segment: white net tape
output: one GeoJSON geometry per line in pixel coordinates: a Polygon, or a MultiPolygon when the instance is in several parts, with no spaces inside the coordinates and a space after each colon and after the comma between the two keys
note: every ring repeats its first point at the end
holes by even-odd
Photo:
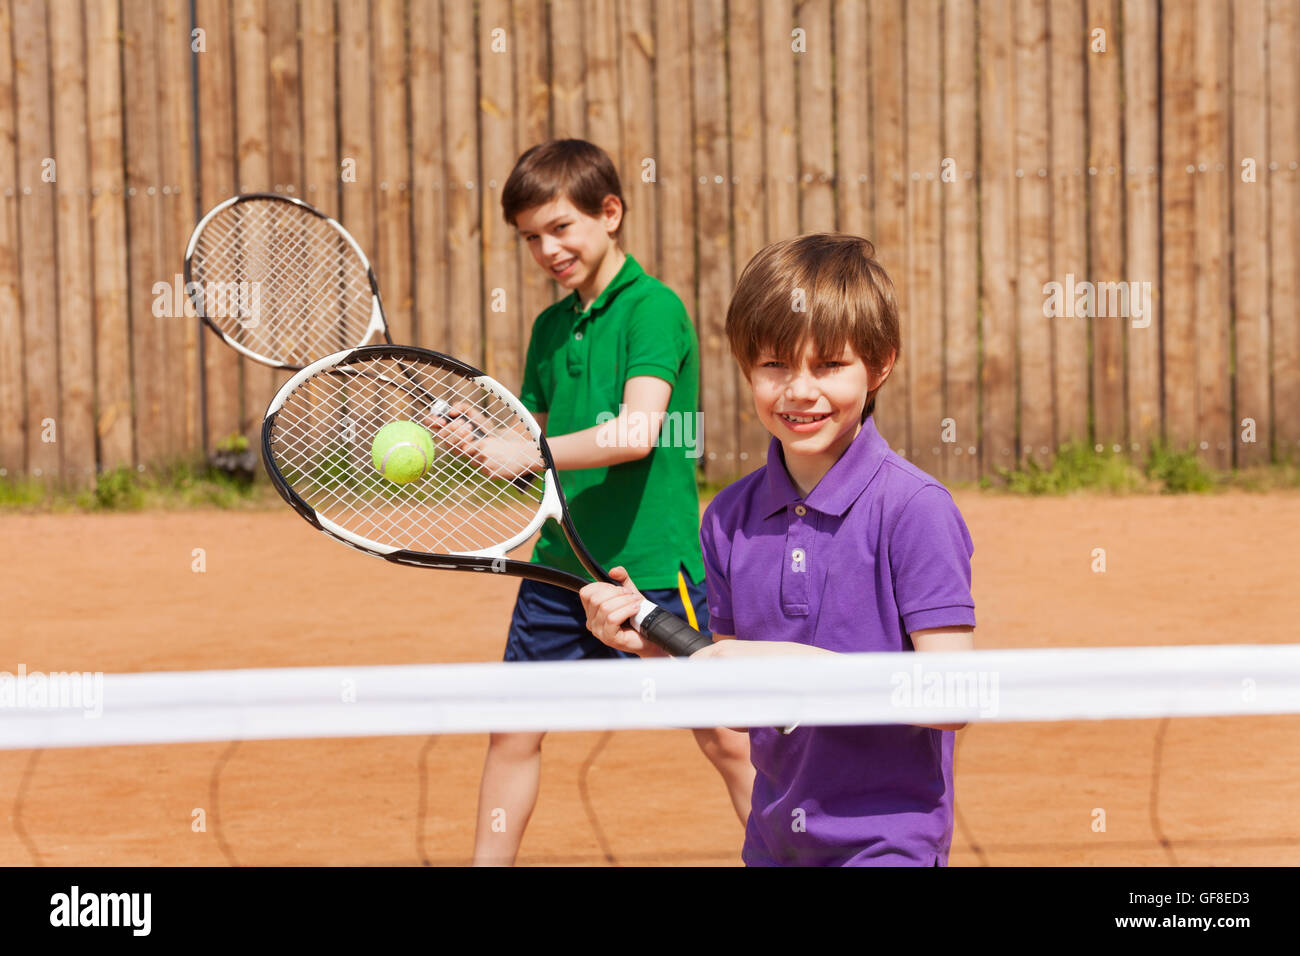
{"type": "Polygon", "coordinates": [[[137,674],[0,676],[0,748],[17,749],[203,741],[471,733],[492,731],[763,726],[1088,720],[1300,713],[1300,646],[1231,645],[779,657],[689,662],[670,660],[271,669],[137,674]]]}

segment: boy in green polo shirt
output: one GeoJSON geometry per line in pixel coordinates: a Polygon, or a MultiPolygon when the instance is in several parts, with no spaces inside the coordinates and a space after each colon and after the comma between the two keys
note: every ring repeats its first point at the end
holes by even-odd
{"type": "MultiPolygon", "coordinates": [[[[694,329],[681,299],[620,249],[618,241],[625,206],[617,173],[607,153],[589,142],[570,139],[536,145],[521,156],[502,190],[503,217],[519,232],[537,264],[571,294],[544,310],[534,322],[520,397],[545,431],[575,525],[593,556],[605,567],[626,566],[647,597],[708,633],[694,465],[700,454],[698,420],[698,351],[694,329]]],[[[492,733],[481,782],[474,860],[475,864],[512,864],[535,804],[539,785],[542,733],[492,733]]],[[[505,652],[506,661],[557,660],[630,656],[606,647],[589,633],[580,598],[567,591],[525,579],[520,586],[505,652]]],[[[718,728],[694,731],[698,744],[722,775],[741,823],[747,820],[754,775],[745,734],[718,728]]],[[[550,521],[543,528],[532,560],[586,576],[558,528],[550,521]]]]}

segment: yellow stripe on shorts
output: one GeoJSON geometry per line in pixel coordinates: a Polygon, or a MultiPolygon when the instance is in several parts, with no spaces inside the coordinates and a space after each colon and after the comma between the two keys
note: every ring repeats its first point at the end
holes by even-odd
{"type": "Polygon", "coordinates": [[[678,577],[679,591],[685,611],[687,623],[695,630],[699,630],[698,620],[688,591],[686,581],[683,572],[679,570],[678,577]]]}

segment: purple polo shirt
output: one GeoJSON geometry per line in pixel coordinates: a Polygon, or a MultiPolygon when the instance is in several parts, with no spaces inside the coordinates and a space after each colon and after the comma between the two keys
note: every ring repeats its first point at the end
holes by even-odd
{"type": "MultiPolygon", "coordinates": [[[[935,627],[976,625],[970,587],[972,540],[952,497],[941,483],[893,453],[869,417],[853,443],[804,500],[786,473],[780,442],[772,440],[766,466],[721,491],[706,510],[701,530],[712,631],[746,640],[799,642],[838,652],[912,651],[909,632],[935,627]]],[[[757,772],[743,856],[746,865],[947,865],[953,825],[952,733],[906,725],[802,727],[785,736],[770,728],[750,728],[751,756],[757,772]]]]}

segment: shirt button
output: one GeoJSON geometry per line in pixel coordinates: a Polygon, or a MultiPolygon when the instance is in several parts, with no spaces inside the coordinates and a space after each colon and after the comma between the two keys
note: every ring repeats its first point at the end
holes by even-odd
{"type": "Polygon", "coordinates": [[[807,509],[804,505],[800,504],[795,507],[795,514],[801,517],[807,514],[807,509]]]}
{"type": "Polygon", "coordinates": [[[575,333],[574,339],[580,342],[583,338],[583,333],[580,331],[575,333]]]}

